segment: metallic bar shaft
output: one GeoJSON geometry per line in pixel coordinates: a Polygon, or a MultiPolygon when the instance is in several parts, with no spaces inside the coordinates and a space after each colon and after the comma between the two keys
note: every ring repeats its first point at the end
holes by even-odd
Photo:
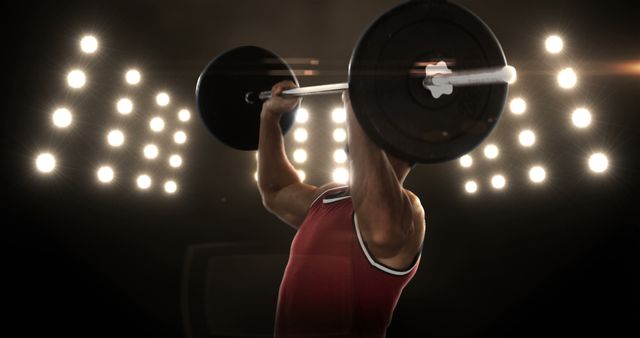
{"type": "MultiPolygon", "coordinates": [[[[337,84],[333,84],[314,86],[297,88],[283,91],[282,96],[289,97],[300,97],[312,95],[332,94],[336,93],[340,93],[348,89],[348,83],[341,83],[337,84]]],[[[265,100],[271,98],[271,91],[264,91],[259,94],[259,100],[265,100]]]]}
{"type": "Polygon", "coordinates": [[[423,85],[426,89],[429,86],[466,86],[484,84],[505,83],[513,83],[516,78],[516,71],[514,67],[510,66],[506,66],[501,69],[490,70],[484,69],[469,71],[459,71],[448,74],[438,74],[430,76],[426,76],[423,81],[423,85]]]}

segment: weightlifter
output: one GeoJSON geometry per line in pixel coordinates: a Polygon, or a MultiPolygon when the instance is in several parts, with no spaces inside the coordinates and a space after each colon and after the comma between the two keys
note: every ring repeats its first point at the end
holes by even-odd
{"type": "Polygon", "coordinates": [[[265,208],[297,231],[291,246],[289,260],[280,286],[276,314],[275,337],[337,336],[344,337],[384,337],[395,307],[403,289],[415,274],[418,267],[426,228],[424,211],[419,199],[411,192],[403,187],[403,183],[413,166],[388,154],[372,142],[361,128],[352,110],[348,94],[342,94],[347,117],[351,178],[348,186],[330,183],[319,187],[302,183],[286,155],[279,121],[282,115],[293,111],[300,103],[299,98],[285,98],[279,95],[285,90],[297,87],[293,82],[284,81],[272,86],[273,97],[265,102],[262,109],[258,151],[258,186],[265,208]]]}

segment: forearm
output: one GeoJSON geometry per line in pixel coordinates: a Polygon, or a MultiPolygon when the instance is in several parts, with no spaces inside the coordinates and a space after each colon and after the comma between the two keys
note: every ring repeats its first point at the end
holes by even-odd
{"type": "Polygon", "coordinates": [[[272,194],[289,185],[295,183],[300,182],[298,175],[286,156],[283,137],[281,128],[279,124],[279,116],[263,110],[261,117],[261,122],[259,135],[258,158],[258,186],[263,199],[267,198],[272,194]]]}

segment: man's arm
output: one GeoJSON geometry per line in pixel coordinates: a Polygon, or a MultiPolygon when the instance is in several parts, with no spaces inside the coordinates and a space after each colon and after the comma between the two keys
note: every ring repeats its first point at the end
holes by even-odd
{"type": "Polygon", "coordinates": [[[377,145],[372,142],[362,129],[353,112],[348,95],[344,93],[343,98],[347,114],[349,133],[349,147],[351,171],[351,195],[358,220],[358,225],[369,249],[376,259],[388,266],[398,269],[405,269],[413,260],[423,242],[425,230],[424,212],[417,197],[403,189],[387,156],[377,145]]]}
{"type": "Polygon", "coordinates": [[[311,185],[302,183],[295,169],[289,161],[286,155],[281,128],[279,124],[282,114],[287,113],[295,109],[299,103],[299,99],[293,98],[286,99],[279,96],[282,91],[296,87],[291,81],[277,83],[272,89],[273,98],[265,102],[261,114],[261,121],[258,152],[258,185],[264,207],[285,222],[293,227],[298,228],[306,216],[310,204],[324,189],[311,185]]]}

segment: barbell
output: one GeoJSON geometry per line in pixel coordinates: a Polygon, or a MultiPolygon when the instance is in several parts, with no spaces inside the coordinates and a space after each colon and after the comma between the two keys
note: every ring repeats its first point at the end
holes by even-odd
{"type": "MultiPolygon", "coordinates": [[[[408,162],[435,163],[456,159],[477,147],[493,130],[504,108],[508,91],[508,84],[515,80],[515,68],[508,66],[500,43],[486,24],[473,13],[457,4],[442,0],[413,0],[398,6],[385,13],[372,23],[360,38],[352,54],[349,65],[348,82],[286,90],[281,95],[295,97],[348,92],[356,118],[369,137],[384,150],[408,162]]],[[[254,46],[242,46],[225,51],[212,60],[200,75],[196,88],[196,106],[205,125],[213,135],[226,145],[241,150],[257,150],[262,102],[271,97],[271,92],[265,90],[280,81],[289,80],[299,85],[297,78],[289,65],[278,55],[266,49],[254,46]]],[[[283,114],[280,125],[284,135],[289,131],[295,119],[295,113],[283,114]]]]}

